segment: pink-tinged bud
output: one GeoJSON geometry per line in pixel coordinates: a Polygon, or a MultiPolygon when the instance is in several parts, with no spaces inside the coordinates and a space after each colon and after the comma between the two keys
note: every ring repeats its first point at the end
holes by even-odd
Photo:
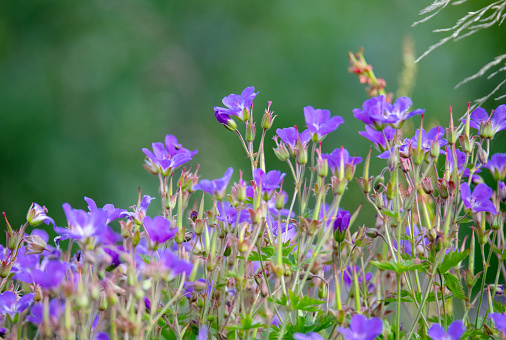
{"type": "Polygon", "coordinates": [[[120,233],[122,237],[126,239],[132,235],[132,231],[133,223],[131,220],[126,220],[128,221],[120,221],[121,231],[120,233]]]}
{"type": "Polygon", "coordinates": [[[449,182],[442,178],[441,178],[437,180],[437,184],[439,196],[440,197],[443,199],[447,199],[449,196],[448,183],[449,182]]]}
{"type": "Polygon", "coordinates": [[[196,220],[194,226],[194,231],[196,235],[201,235],[203,231],[205,223],[205,220],[197,219],[196,220]]]}
{"type": "Polygon", "coordinates": [[[275,201],[275,209],[280,210],[282,210],[285,204],[285,194],[282,192],[276,192],[274,193],[275,201]]]}
{"type": "Polygon", "coordinates": [[[41,254],[46,248],[46,242],[38,235],[34,234],[27,237],[26,238],[27,246],[29,251],[25,254],[41,254]]]}
{"type": "Polygon", "coordinates": [[[318,174],[321,178],[325,178],[327,176],[328,172],[328,160],[320,157],[317,160],[317,170],[318,174]]]}
{"type": "Polygon", "coordinates": [[[396,197],[397,192],[396,191],[394,187],[390,181],[387,185],[387,191],[386,189],[387,199],[390,200],[391,200],[396,197]]]}
{"type": "MultiPolygon", "coordinates": [[[[363,192],[366,194],[370,193],[372,188],[373,177],[367,178],[369,179],[363,178],[357,179],[357,181],[361,187],[363,192]]],[[[335,191],[334,194],[336,194],[335,191]]]]}
{"type": "Polygon", "coordinates": [[[5,278],[9,276],[12,265],[12,262],[8,261],[0,261],[0,278],[5,278]]]}
{"type": "Polygon", "coordinates": [[[176,243],[178,244],[182,244],[184,242],[185,238],[186,231],[186,227],[182,227],[181,229],[177,231],[174,238],[176,243]]]}
{"type": "MultiPolygon", "coordinates": [[[[346,188],[347,182],[347,180],[345,179],[340,180],[340,179],[334,176],[331,179],[332,190],[334,195],[342,195],[344,192],[346,188]]],[[[370,189],[371,184],[369,182],[369,191],[370,189]]],[[[372,183],[372,178],[371,176],[370,182],[372,183]]]]}
{"type": "Polygon", "coordinates": [[[429,195],[434,191],[432,183],[430,179],[426,177],[422,180],[422,181],[421,185],[424,192],[429,195]]]}
{"type": "Polygon", "coordinates": [[[45,223],[51,222],[55,222],[49,217],[46,214],[48,211],[46,207],[42,207],[36,203],[32,203],[32,204],[27,214],[27,220],[31,226],[35,227],[40,225],[43,222],[47,222],[45,223]]]}
{"type": "Polygon", "coordinates": [[[446,129],[446,133],[447,139],[449,145],[453,145],[456,143],[457,139],[457,132],[456,134],[457,128],[454,127],[453,120],[452,112],[452,108],[451,106],[449,107],[450,111],[450,127],[446,129]]]}
{"type": "Polygon", "coordinates": [[[24,236],[24,228],[21,229],[23,230],[17,231],[13,231],[12,235],[7,232],[6,233],[6,244],[8,249],[12,251],[13,251],[18,248],[18,247],[22,241],[24,236]]]}
{"type": "Polygon", "coordinates": [[[275,114],[274,116],[272,111],[271,113],[269,109],[272,102],[269,102],[269,104],[268,109],[266,109],[263,117],[261,123],[262,128],[266,130],[270,129],[272,127],[274,119],[276,118],[276,116],[275,114]]]}
{"type": "Polygon", "coordinates": [[[344,173],[345,177],[348,181],[353,179],[356,167],[356,165],[350,163],[345,165],[345,169],[344,173]]]}
{"type": "Polygon", "coordinates": [[[108,301],[105,292],[101,292],[100,294],[99,301],[99,305],[98,309],[101,311],[103,311],[107,310],[108,305],[108,301]]]}
{"type": "Polygon", "coordinates": [[[401,159],[400,166],[401,171],[404,173],[409,173],[411,170],[411,165],[409,159],[401,159]]]}
{"type": "Polygon", "coordinates": [[[460,135],[459,137],[459,141],[463,152],[468,154],[472,152],[472,143],[469,137],[464,135],[460,135]]]}

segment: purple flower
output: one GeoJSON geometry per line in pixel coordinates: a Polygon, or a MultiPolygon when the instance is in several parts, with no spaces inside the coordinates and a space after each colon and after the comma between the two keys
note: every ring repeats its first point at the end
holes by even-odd
{"type": "Polygon", "coordinates": [[[433,324],[427,333],[430,338],[434,340],[459,340],[465,331],[465,328],[461,320],[457,320],[453,322],[448,326],[448,332],[446,332],[441,325],[437,324],[433,324]]]}
{"type": "Polygon", "coordinates": [[[120,218],[126,217],[131,220],[135,222],[136,224],[141,225],[143,222],[143,220],[146,216],[147,210],[149,206],[151,201],[156,198],[146,195],[143,198],[139,207],[134,206],[136,205],[130,207],[135,211],[131,212],[125,211],[120,215],[120,218]]]}
{"type": "Polygon", "coordinates": [[[490,315],[494,322],[496,327],[501,333],[506,334],[506,314],[492,313],[490,315]]]}
{"type": "Polygon", "coordinates": [[[65,277],[68,268],[68,264],[63,263],[57,260],[47,262],[43,269],[33,269],[32,272],[33,281],[40,286],[45,289],[57,289],[65,277]]]}
{"type": "Polygon", "coordinates": [[[336,130],[340,124],[341,124],[345,121],[339,116],[330,117],[330,110],[316,109],[310,106],[304,107],[304,114],[306,123],[308,128],[311,133],[312,140],[316,142],[320,142],[325,136],[327,134],[336,130]]]}
{"type": "Polygon", "coordinates": [[[49,225],[50,222],[54,227],[54,220],[46,215],[48,211],[46,207],[42,207],[38,204],[33,202],[27,214],[27,220],[30,224],[31,226],[35,227],[39,225],[43,222],[48,225],[49,225]]]}
{"type": "MultiPolygon", "coordinates": [[[[499,131],[506,129],[506,105],[503,104],[496,108],[496,109],[490,117],[487,113],[483,108],[476,108],[472,113],[471,112],[469,126],[479,130],[480,137],[485,138],[491,138],[499,131]]],[[[466,124],[466,119],[462,119],[463,123],[466,124]]]]}
{"type": "Polygon", "coordinates": [[[490,170],[493,176],[496,181],[502,181],[505,179],[506,175],[506,153],[496,153],[489,159],[487,164],[484,166],[490,170]]]}
{"type": "Polygon", "coordinates": [[[100,242],[100,236],[104,235],[108,229],[107,222],[108,215],[107,212],[101,209],[88,213],[82,210],[76,209],[72,209],[68,203],[64,203],[63,207],[68,223],[68,228],[63,228],[55,226],[53,228],[56,232],[67,238],[77,239],[85,243],[90,239],[96,236],[100,242]]]}
{"type": "Polygon", "coordinates": [[[370,272],[366,273],[365,276],[362,274],[362,270],[357,266],[352,266],[354,267],[347,266],[344,272],[343,273],[343,279],[344,283],[348,286],[352,286],[351,285],[353,281],[353,272],[354,270],[357,274],[359,284],[362,284],[363,280],[364,277],[365,279],[365,283],[366,283],[370,282],[373,276],[370,272]]]}
{"type": "Polygon", "coordinates": [[[225,223],[227,223],[233,227],[237,224],[241,223],[245,221],[249,221],[249,213],[246,209],[242,209],[239,213],[239,218],[236,217],[238,212],[228,201],[222,202],[221,201],[216,204],[218,212],[217,219],[225,223]]]}
{"type": "Polygon", "coordinates": [[[218,121],[223,124],[227,124],[227,123],[231,116],[237,116],[239,120],[246,121],[249,117],[253,100],[259,92],[254,93],[254,87],[252,86],[246,88],[242,91],[241,95],[233,94],[223,98],[222,102],[227,108],[218,107],[214,107],[215,115],[218,121]]]}
{"type": "Polygon", "coordinates": [[[343,334],[344,338],[347,340],[372,340],[382,333],[383,329],[383,325],[381,319],[374,317],[368,320],[364,315],[359,314],[355,314],[351,319],[350,328],[339,327],[338,331],[343,334]]]}
{"type": "Polygon", "coordinates": [[[144,228],[148,234],[151,241],[157,245],[165,242],[174,236],[177,232],[177,228],[171,228],[170,221],[165,218],[161,216],[157,216],[152,219],[148,216],[146,216],[143,221],[144,228]]]}
{"type": "Polygon", "coordinates": [[[267,196],[267,200],[270,198],[275,189],[279,188],[282,181],[286,174],[281,172],[277,170],[272,170],[266,173],[261,169],[259,168],[254,170],[253,175],[254,180],[258,186],[260,186],[263,193],[267,196]]]}
{"type": "Polygon", "coordinates": [[[401,97],[397,99],[393,105],[387,102],[385,95],[371,98],[365,101],[362,109],[354,109],[353,112],[355,117],[376,130],[381,131],[388,125],[398,129],[402,126],[405,120],[415,115],[422,114],[425,110],[419,109],[409,112],[407,111],[412,104],[411,98],[405,97],[401,97]]]}
{"type": "MultiPolygon", "coordinates": [[[[65,309],[65,304],[63,300],[58,299],[54,299],[49,302],[49,316],[51,325],[58,325],[60,316],[61,316],[65,309]]],[[[42,324],[43,320],[44,305],[41,303],[37,303],[30,308],[31,315],[27,316],[27,320],[35,324],[42,324]]]]}
{"type": "Polygon", "coordinates": [[[341,179],[345,177],[349,180],[351,180],[350,176],[345,176],[345,173],[351,172],[351,178],[355,170],[356,165],[362,162],[362,157],[350,157],[348,151],[342,147],[336,149],[330,154],[322,154],[322,158],[327,159],[329,167],[335,176],[341,179]]]}
{"type": "Polygon", "coordinates": [[[497,211],[490,199],[493,193],[493,190],[483,183],[477,185],[471,195],[471,190],[469,185],[467,182],[461,184],[460,188],[461,192],[461,197],[466,209],[470,210],[473,213],[484,211],[488,211],[493,215],[497,215],[497,211]]]}
{"type": "MultiPolygon", "coordinates": [[[[463,168],[465,163],[466,163],[466,154],[457,149],[456,150],[457,166],[459,173],[462,173],[463,168]]],[[[454,165],[453,154],[451,150],[446,145],[446,148],[445,146],[447,158],[448,166],[449,171],[452,172],[453,170],[454,165]]],[[[470,173],[470,169],[469,168],[465,168],[463,172],[462,177],[469,177],[470,173]]],[[[478,178],[479,177],[474,174],[480,173],[482,169],[477,169],[479,170],[474,171],[472,180],[475,181],[474,180],[478,178]]]]}
{"type": "Polygon", "coordinates": [[[88,203],[88,208],[91,213],[93,213],[99,210],[101,210],[105,212],[107,216],[106,221],[107,224],[119,218],[120,218],[125,211],[124,209],[115,208],[113,204],[107,204],[102,208],[98,208],[94,200],[90,198],[84,196],[84,200],[88,203]]]}
{"type": "Polygon", "coordinates": [[[345,238],[346,234],[346,231],[349,227],[351,216],[350,212],[348,211],[343,210],[339,210],[336,215],[336,216],[333,227],[334,227],[334,237],[337,243],[338,242],[343,242],[345,238]]]}
{"type": "MultiPolygon", "coordinates": [[[[415,238],[414,242],[416,247],[419,245],[425,245],[429,243],[429,241],[422,235],[420,235],[420,231],[417,225],[413,223],[413,237],[415,238]]],[[[412,243],[410,239],[406,240],[402,240],[399,242],[401,245],[401,249],[403,249],[405,254],[412,256],[413,252],[413,250],[412,243]]],[[[408,237],[411,238],[411,229],[409,225],[407,225],[405,229],[405,232],[408,237]]],[[[393,241],[393,245],[396,250],[398,246],[396,241],[393,241]]]]}
{"type": "MultiPolygon", "coordinates": [[[[420,147],[424,155],[426,153],[432,152],[432,156],[436,157],[440,153],[445,153],[438,148],[447,144],[447,140],[441,137],[444,135],[445,131],[443,127],[438,126],[431,129],[428,133],[422,129],[422,133],[421,138],[420,147]]],[[[418,147],[420,134],[420,130],[417,129],[413,137],[409,139],[405,139],[399,148],[400,155],[405,158],[409,158],[415,151],[418,147]]],[[[377,157],[386,160],[390,155],[393,149],[384,152],[377,157]]]]}
{"type": "Polygon", "coordinates": [[[175,168],[191,160],[198,150],[190,151],[177,143],[177,138],[171,135],[167,135],[165,138],[165,144],[158,142],[152,144],[153,152],[146,148],[141,149],[145,153],[149,160],[146,160],[146,165],[151,172],[156,173],[160,173],[165,176],[169,176],[175,168]]]}
{"type": "Polygon", "coordinates": [[[368,139],[375,144],[376,148],[382,152],[388,149],[388,144],[393,142],[396,132],[396,130],[390,126],[386,126],[382,131],[377,131],[369,126],[365,124],[365,131],[360,131],[359,134],[368,139]],[[386,141],[385,139],[386,136],[386,141]]]}
{"type": "Polygon", "coordinates": [[[306,334],[300,333],[295,333],[293,334],[293,338],[296,340],[323,340],[323,337],[317,333],[313,332],[311,332],[306,334]]]}
{"type": "Polygon", "coordinates": [[[188,277],[191,273],[194,265],[187,260],[183,259],[179,259],[178,255],[174,253],[171,250],[167,249],[159,253],[161,261],[165,268],[169,272],[169,276],[172,278],[185,272],[188,277]]]}
{"type": "Polygon", "coordinates": [[[296,127],[288,127],[290,128],[277,129],[276,132],[280,139],[285,143],[289,150],[292,156],[296,156],[297,141],[300,141],[301,148],[306,148],[311,138],[310,130],[308,129],[304,130],[300,135],[296,127]]]}
{"type": "Polygon", "coordinates": [[[192,188],[195,190],[202,190],[214,196],[218,200],[222,200],[225,196],[225,192],[229,182],[233,173],[233,167],[229,167],[222,178],[216,179],[211,181],[206,179],[202,180],[196,185],[192,188]]]}
{"type": "Polygon", "coordinates": [[[10,317],[14,317],[16,313],[20,313],[24,311],[32,302],[35,295],[34,293],[27,294],[22,297],[17,301],[16,294],[10,291],[6,291],[0,295],[0,315],[8,314],[10,317]]]}
{"type": "Polygon", "coordinates": [[[208,337],[209,329],[206,325],[202,325],[199,329],[198,335],[196,340],[208,340],[208,337]]]}

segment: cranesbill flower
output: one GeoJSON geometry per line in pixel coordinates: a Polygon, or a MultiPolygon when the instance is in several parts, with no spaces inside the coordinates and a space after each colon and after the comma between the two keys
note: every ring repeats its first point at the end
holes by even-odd
{"type": "Polygon", "coordinates": [[[311,133],[312,140],[316,142],[320,142],[325,136],[327,134],[336,130],[340,124],[344,122],[343,118],[339,116],[330,117],[330,111],[322,109],[315,109],[310,106],[304,107],[304,114],[306,123],[308,128],[311,133]]]}
{"type": "Polygon", "coordinates": [[[461,197],[465,207],[468,210],[472,213],[487,211],[496,216],[497,211],[490,199],[493,193],[493,190],[483,183],[477,185],[471,195],[471,190],[469,184],[466,182],[461,184],[460,188],[461,192],[461,197]]]}
{"type": "Polygon", "coordinates": [[[343,210],[339,210],[336,215],[336,216],[333,227],[334,227],[334,237],[337,243],[338,242],[343,242],[345,238],[346,234],[346,231],[349,227],[351,216],[350,212],[348,211],[343,210]]]}
{"type": "Polygon", "coordinates": [[[187,277],[190,275],[194,265],[187,260],[183,259],[179,259],[178,255],[174,253],[171,250],[167,249],[164,251],[159,253],[161,261],[167,271],[168,271],[170,279],[185,272],[187,277]]]}
{"type": "Polygon", "coordinates": [[[30,224],[31,226],[35,227],[39,225],[43,222],[48,225],[49,225],[50,222],[53,226],[55,224],[53,219],[52,218],[47,216],[46,214],[48,211],[46,207],[42,207],[38,204],[33,202],[27,214],[27,220],[30,224]]]}
{"type": "Polygon", "coordinates": [[[249,221],[250,219],[249,212],[245,209],[240,210],[238,219],[237,216],[238,211],[227,201],[224,202],[217,202],[216,206],[218,211],[216,218],[221,221],[228,224],[233,227],[237,224],[239,224],[245,221],[249,221]]]}
{"type": "Polygon", "coordinates": [[[233,94],[223,98],[222,102],[227,108],[218,107],[214,107],[215,115],[218,121],[223,124],[227,124],[227,123],[231,116],[237,116],[238,119],[242,121],[246,121],[249,117],[253,100],[259,92],[254,93],[254,87],[252,86],[246,88],[242,91],[241,95],[233,94]]]}
{"type": "Polygon", "coordinates": [[[383,325],[381,319],[374,317],[368,320],[364,315],[359,314],[355,314],[351,319],[350,328],[339,327],[338,331],[343,334],[344,338],[347,340],[372,340],[382,333],[383,329],[383,325]]]}
{"type": "Polygon", "coordinates": [[[388,145],[391,144],[394,139],[396,132],[396,130],[390,126],[386,126],[382,131],[377,131],[369,126],[365,125],[365,131],[359,131],[359,134],[368,139],[375,144],[375,146],[379,151],[383,152],[388,149],[388,145]]]}
{"type": "Polygon", "coordinates": [[[267,196],[267,201],[271,197],[274,191],[279,188],[282,181],[286,174],[281,172],[277,170],[272,170],[266,173],[261,169],[259,168],[254,170],[253,175],[254,180],[258,186],[260,186],[263,193],[267,196]]]}
{"type": "MultiPolygon", "coordinates": [[[[415,247],[419,250],[418,246],[422,247],[430,242],[421,234],[419,229],[417,225],[413,223],[413,234],[415,247]]],[[[404,253],[410,256],[413,254],[413,245],[410,239],[406,240],[400,240],[401,247],[404,251],[404,253]]],[[[408,237],[411,238],[411,228],[408,224],[405,229],[405,232],[408,237]]],[[[396,250],[398,246],[397,241],[393,241],[393,245],[396,250]]],[[[420,250],[423,251],[423,249],[420,250]]]]}
{"type": "Polygon", "coordinates": [[[206,179],[202,180],[196,185],[192,188],[195,190],[202,190],[214,196],[218,200],[222,200],[225,196],[225,192],[230,180],[233,173],[233,167],[229,167],[222,178],[216,179],[211,181],[206,179]]]}
{"type": "Polygon", "coordinates": [[[141,225],[143,221],[143,220],[146,216],[147,210],[149,206],[151,201],[155,198],[148,195],[144,195],[142,199],[141,203],[139,207],[134,206],[136,205],[130,207],[135,211],[131,212],[125,211],[120,214],[120,218],[126,217],[134,222],[139,225],[141,225]]]}
{"type": "Polygon", "coordinates": [[[296,340],[323,340],[323,337],[317,333],[313,332],[311,332],[306,334],[300,333],[295,333],[293,334],[293,338],[296,340]]]}
{"type": "MultiPolygon", "coordinates": [[[[499,131],[506,129],[506,105],[503,104],[496,108],[491,117],[487,113],[483,108],[477,108],[471,113],[470,117],[469,126],[479,130],[480,137],[485,138],[492,138],[499,131]]],[[[466,119],[462,119],[463,123],[466,124],[466,119]]]]}
{"type": "Polygon", "coordinates": [[[102,210],[98,210],[88,213],[79,209],[72,209],[68,203],[64,203],[63,207],[68,223],[68,228],[63,228],[55,226],[52,228],[59,234],[60,234],[66,238],[78,239],[85,243],[91,238],[96,237],[99,242],[101,237],[108,229],[107,222],[108,215],[106,211],[102,210]]]}
{"type": "Polygon", "coordinates": [[[311,138],[310,130],[308,129],[304,130],[300,135],[296,127],[288,127],[290,128],[276,129],[277,136],[285,143],[289,150],[291,155],[294,157],[296,156],[297,141],[300,141],[300,146],[298,147],[306,148],[311,138]]]}
{"type": "Polygon", "coordinates": [[[434,340],[459,340],[464,332],[465,332],[465,328],[461,320],[457,320],[453,322],[448,326],[448,332],[446,332],[441,325],[437,324],[433,324],[427,333],[430,338],[434,340]]]}
{"type": "Polygon", "coordinates": [[[35,295],[34,293],[27,294],[21,297],[18,302],[16,294],[10,291],[6,291],[0,295],[0,315],[4,315],[7,314],[13,317],[18,313],[23,312],[32,302],[35,295]]]}
{"type": "Polygon", "coordinates": [[[175,235],[177,231],[177,228],[171,228],[170,221],[165,218],[161,216],[157,216],[153,218],[146,216],[143,221],[144,227],[149,236],[150,241],[153,243],[152,247],[157,248],[158,244],[164,243],[175,235]]]}
{"type": "Polygon", "coordinates": [[[153,152],[146,148],[141,149],[146,155],[149,160],[146,160],[146,165],[148,169],[154,173],[160,173],[165,176],[169,176],[175,168],[191,160],[198,150],[190,151],[177,143],[177,138],[171,135],[167,135],[165,138],[165,143],[157,142],[152,144],[153,152]]]}
{"type": "MultiPolygon", "coordinates": [[[[60,317],[65,310],[65,301],[58,299],[54,299],[49,302],[49,319],[51,325],[58,325],[60,317]]],[[[30,308],[30,314],[27,318],[27,320],[35,324],[41,324],[43,321],[44,305],[41,303],[37,303],[30,308]]]]}
{"type": "Polygon", "coordinates": [[[366,283],[370,282],[373,276],[370,272],[363,274],[361,268],[357,266],[347,266],[343,273],[343,279],[344,283],[348,286],[351,286],[353,281],[353,272],[356,272],[358,279],[359,284],[362,284],[364,277],[365,279],[365,283],[366,283]]]}
{"type": "Polygon", "coordinates": [[[84,196],[84,200],[88,203],[88,208],[91,213],[93,213],[96,211],[101,210],[107,213],[106,223],[108,224],[113,221],[121,217],[122,215],[126,210],[117,208],[115,208],[113,204],[107,204],[102,208],[98,208],[94,200],[90,198],[84,196]]]}
{"type": "Polygon", "coordinates": [[[45,289],[57,289],[65,277],[68,268],[68,264],[63,263],[57,260],[47,262],[43,269],[33,269],[32,272],[33,281],[40,286],[45,289]]]}
{"type": "MultiPolygon", "coordinates": [[[[455,153],[456,151],[457,168],[460,174],[461,173],[462,173],[462,177],[469,177],[470,175],[470,169],[468,168],[463,169],[465,163],[466,163],[466,154],[456,148],[455,153]]],[[[447,158],[448,166],[449,171],[452,172],[453,170],[454,165],[453,154],[451,150],[446,145],[446,148],[445,146],[447,158]]],[[[473,181],[479,177],[475,174],[481,173],[481,169],[478,169],[474,171],[472,179],[473,181]]]]}
{"type": "Polygon", "coordinates": [[[350,157],[348,151],[342,147],[336,149],[330,154],[322,154],[322,158],[327,159],[329,167],[334,175],[335,176],[341,179],[345,177],[350,180],[355,170],[356,165],[362,162],[362,157],[350,157]],[[345,176],[346,173],[351,173],[351,177],[350,175],[345,176]]]}
{"type": "Polygon", "coordinates": [[[206,325],[202,325],[199,329],[197,337],[197,340],[208,340],[208,336],[209,330],[207,326],[206,325]]]}
{"type": "Polygon", "coordinates": [[[355,117],[376,130],[381,131],[388,125],[389,125],[397,129],[401,128],[405,120],[415,115],[422,114],[425,110],[419,109],[409,112],[407,111],[412,104],[411,98],[405,97],[401,97],[397,99],[393,105],[387,102],[385,95],[371,98],[365,101],[362,109],[354,109],[353,112],[355,117]]]}
{"type": "Polygon", "coordinates": [[[505,335],[506,335],[506,314],[492,313],[490,315],[494,322],[496,327],[499,331],[505,335]]]}
{"type": "Polygon", "coordinates": [[[489,159],[487,164],[484,166],[490,170],[493,176],[496,181],[502,181],[505,179],[506,175],[506,153],[496,153],[489,159]]]}

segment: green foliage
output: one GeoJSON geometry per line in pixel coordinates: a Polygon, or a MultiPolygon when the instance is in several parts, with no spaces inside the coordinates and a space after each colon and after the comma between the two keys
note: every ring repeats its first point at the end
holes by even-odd
{"type": "Polygon", "coordinates": [[[439,265],[438,269],[441,274],[445,273],[452,268],[456,266],[469,255],[470,250],[468,249],[462,252],[456,252],[458,251],[450,252],[445,255],[443,262],[439,265]]]}

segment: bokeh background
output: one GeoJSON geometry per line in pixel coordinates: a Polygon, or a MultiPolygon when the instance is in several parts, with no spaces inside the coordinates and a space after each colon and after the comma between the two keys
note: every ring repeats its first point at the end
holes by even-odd
{"type": "MultiPolygon", "coordinates": [[[[343,146],[353,155],[366,156],[371,144],[357,133],[364,125],[353,118],[352,111],[367,98],[364,86],[348,70],[348,51],[356,51],[362,47],[377,76],[386,79],[388,91],[396,93],[403,66],[403,41],[411,39],[417,56],[442,37],[445,33],[432,33],[432,29],[450,26],[476,3],[447,8],[427,23],[411,27],[421,16],[417,13],[431,1],[382,0],[249,1],[101,0],[75,1],[57,0],[35,1],[2,1],[0,16],[0,209],[6,213],[14,227],[24,223],[27,210],[33,201],[46,206],[58,225],[65,226],[62,203],[67,202],[76,208],[85,209],[84,195],[93,198],[100,207],[109,202],[124,209],[136,203],[138,187],[144,194],[157,195],[157,179],[143,169],[143,148],[163,139],[166,134],[174,134],[186,148],[199,150],[191,165],[200,164],[200,178],[218,178],[230,165],[236,169],[233,179],[238,179],[238,169],[249,170],[249,164],[236,136],[223,128],[214,118],[213,106],[221,105],[221,99],[231,93],[239,93],[248,85],[260,92],[255,101],[257,120],[270,99],[277,117],[273,129],[292,126],[304,127],[303,106],[323,108],[343,117],[346,123],[324,141],[324,153],[343,146]]],[[[448,123],[448,106],[452,105],[457,116],[463,114],[467,102],[486,95],[498,84],[481,78],[454,91],[457,83],[503,52],[506,31],[499,26],[438,49],[417,64],[417,75],[410,93],[415,107],[426,109],[426,127],[448,123]]],[[[364,200],[357,183],[352,183],[342,206],[352,211],[364,200]]],[[[267,138],[268,169],[288,170],[272,153],[273,140],[267,138]]],[[[492,144],[492,152],[505,151],[505,136],[499,136],[492,144]]],[[[374,224],[371,210],[366,208],[358,223],[374,224]]],[[[148,212],[153,216],[158,213],[159,199],[148,212]]],[[[375,159],[372,166],[378,170],[384,164],[375,159]]],[[[500,103],[489,101],[485,109],[494,108],[500,103]]],[[[416,128],[420,118],[415,117],[411,129],[416,128]]]]}

